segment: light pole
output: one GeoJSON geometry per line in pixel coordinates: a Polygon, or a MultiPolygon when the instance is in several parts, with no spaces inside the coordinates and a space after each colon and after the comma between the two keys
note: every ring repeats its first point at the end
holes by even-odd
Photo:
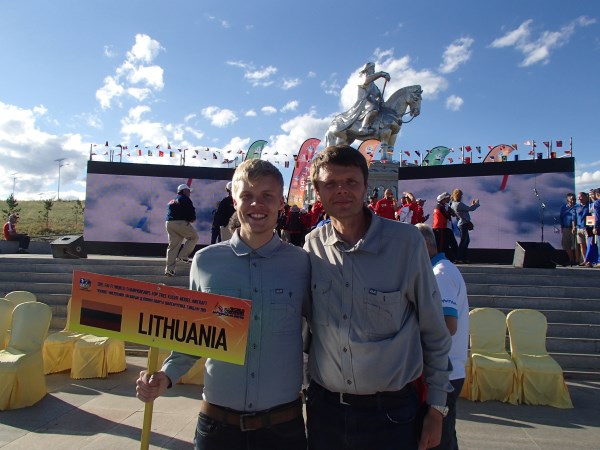
{"type": "Polygon", "coordinates": [[[60,200],[60,177],[61,167],[65,165],[61,163],[66,159],[64,158],[60,158],[60,159],[53,160],[58,163],[58,177],[57,196],[57,201],[60,200]]]}
{"type": "Polygon", "coordinates": [[[13,176],[13,184],[12,195],[14,198],[15,186],[17,177],[17,173],[16,172],[11,174],[12,178],[13,176]]]}

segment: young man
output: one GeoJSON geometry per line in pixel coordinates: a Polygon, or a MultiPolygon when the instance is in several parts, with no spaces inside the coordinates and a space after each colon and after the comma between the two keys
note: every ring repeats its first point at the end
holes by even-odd
{"type": "Polygon", "coordinates": [[[30,241],[30,237],[25,233],[18,233],[16,227],[18,220],[18,216],[15,214],[10,214],[7,221],[4,225],[3,229],[4,239],[7,241],[19,241],[19,248],[18,253],[29,253],[28,249],[30,241]]]}
{"type": "Polygon", "coordinates": [[[189,186],[185,184],[180,184],[177,189],[177,196],[168,203],[167,207],[166,224],[165,224],[169,241],[166,254],[166,259],[165,276],[174,276],[176,261],[179,260],[186,263],[190,263],[189,257],[199,239],[198,234],[192,225],[196,218],[194,205],[190,198],[191,190],[189,186]],[[180,245],[185,241],[184,246],[180,245]]]}
{"type": "Polygon", "coordinates": [[[309,356],[309,371],[312,379],[307,394],[307,425],[309,448],[318,450],[369,449],[425,449],[439,444],[449,384],[448,356],[451,340],[442,316],[441,299],[421,235],[414,226],[384,219],[374,214],[363,205],[367,190],[368,168],[365,158],[350,146],[330,146],[317,155],[311,165],[311,181],[332,221],[307,235],[305,247],[309,254],[312,268],[312,314],[309,320],[313,338],[309,356]],[[431,406],[425,416],[419,437],[417,415],[420,405],[412,382],[423,374],[428,388],[427,403],[431,406]]]}
{"type": "Polygon", "coordinates": [[[469,328],[469,307],[466,286],[462,275],[455,265],[448,260],[442,252],[438,253],[435,237],[431,228],[423,223],[415,225],[421,233],[425,241],[427,251],[431,259],[433,270],[441,295],[444,318],[447,327],[452,337],[452,344],[449,356],[452,367],[452,372],[449,378],[454,389],[447,397],[448,414],[443,420],[442,436],[440,445],[434,448],[438,450],[451,450],[458,449],[458,443],[455,429],[456,417],[456,403],[462,389],[465,378],[465,366],[468,354],[469,328]]]}
{"type": "MultiPolygon", "coordinates": [[[[306,439],[300,396],[303,374],[303,355],[301,327],[302,308],[308,303],[310,280],[309,258],[302,249],[282,242],[274,231],[279,211],[283,208],[283,178],[277,168],[267,161],[253,159],[244,161],[236,170],[232,182],[232,193],[241,227],[235,231],[231,239],[202,249],[193,258],[190,275],[190,289],[246,299],[252,302],[251,318],[244,366],[207,359],[205,369],[205,383],[195,439],[196,450],[306,449],[306,439]]],[[[150,377],[144,370],[137,381],[137,397],[146,402],[154,400],[191,368],[198,358],[173,352],[161,369],[150,377]]]]}

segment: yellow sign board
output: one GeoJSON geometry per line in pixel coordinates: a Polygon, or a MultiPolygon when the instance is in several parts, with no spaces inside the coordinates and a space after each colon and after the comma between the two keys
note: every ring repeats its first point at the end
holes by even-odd
{"type": "Polygon", "coordinates": [[[251,306],[251,301],[162,285],[74,270],[69,330],[116,338],[134,343],[202,356],[236,364],[244,364],[251,306]]]}

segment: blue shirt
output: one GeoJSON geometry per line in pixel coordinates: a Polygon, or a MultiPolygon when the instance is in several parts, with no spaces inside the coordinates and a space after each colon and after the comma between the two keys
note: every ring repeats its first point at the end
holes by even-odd
{"type": "Polygon", "coordinates": [[[572,228],[573,224],[575,221],[575,212],[576,208],[575,205],[571,206],[564,204],[560,210],[560,222],[562,228],[572,228]]]}
{"type": "Polygon", "coordinates": [[[192,222],[196,220],[195,209],[193,203],[190,198],[183,194],[179,194],[178,196],[170,201],[167,206],[167,210],[166,221],[177,220],[186,220],[192,222]]]}
{"type": "MultiPolygon", "coordinates": [[[[284,242],[275,234],[269,243],[254,251],[242,241],[237,230],[230,240],[203,248],[194,257],[190,274],[190,289],[210,293],[251,300],[252,304],[248,340],[244,365],[238,365],[210,359],[206,360],[203,397],[208,402],[236,410],[249,412],[260,411],[299,399],[303,375],[303,364],[301,319],[303,310],[308,304],[310,284],[310,267],[308,255],[300,248],[284,242]]],[[[198,357],[173,352],[165,362],[162,369],[173,383],[190,369],[198,357]]]]}
{"type": "Polygon", "coordinates": [[[589,204],[585,203],[587,204],[580,205],[582,204],[577,204],[576,207],[576,226],[578,229],[582,229],[586,228],[586,223],[585,225],[586,217],[586,216],[590,214],[589,209],[589,204]]]}

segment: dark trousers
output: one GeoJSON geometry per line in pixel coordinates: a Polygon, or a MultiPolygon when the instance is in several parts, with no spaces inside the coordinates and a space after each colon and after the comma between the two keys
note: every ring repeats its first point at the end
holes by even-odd
{"type": "Polygon", "coordinates": [[[466,261],[468,256],[468,248],[470,241],[469,232],[466,224],[459,226],[460,236],[460,242],[458,246],[458,249],[456,258],[457,260],[466,261]]]}
{"type": "Polygon", "coordinates": [[[26,234],[17,233],[9,238],[10,241],[18,241],[19,243],[19,247],[22,249],[28,249],[30,242],[30,237],[26,234]]]}
{"type": "Polygon", "coordinates": [[[220,235],[220,227],[218,226],[212,226],[211,231],[211,244],[214,244],[218,242],[221,242],[220,235]]]}
{"type": "Polygon", "coordinates": [[[458,244],[454,236],[453,230],[449,228],[439,228],[433,230],[436,241],[438,253],[443,252],[449,261],[454,261],[456,258],[458,244]]]}
{"type": "Polygon", "coordinates": [[[316,387],[313,381],[308,389],[306,402],[307,412],[308,449],[313,450],[413,450],[418,448],[417,416],[418,406],[418,399],[415,389],[408,389],[400,403],[393,407],[384,407],[364,408],[345,405],[338,402],[333,402],[323,394],[322,388],[316,387]]]}
{"type": "Polygon", "coordinates": [[[448,415],[443,419],[442,430],[442,435],[440,445],[429,450],[459,450],[455,427],[456,425],[456,403],[462,389],[464,382],[464,378],[450,381],[454,389],[454,391],[447,394],[447,400],[446,404],[449,409],[448,415]]]}
{"type": "Polygon", "coordinates": [[[243,431],[238,427],[225,424],[208,417],[201,413],[199,416],[194,440],[195,450],[306,450],[307,444],[303,417],[301,416],[291,421],[269,427],[251,431],[243,431]]]}

